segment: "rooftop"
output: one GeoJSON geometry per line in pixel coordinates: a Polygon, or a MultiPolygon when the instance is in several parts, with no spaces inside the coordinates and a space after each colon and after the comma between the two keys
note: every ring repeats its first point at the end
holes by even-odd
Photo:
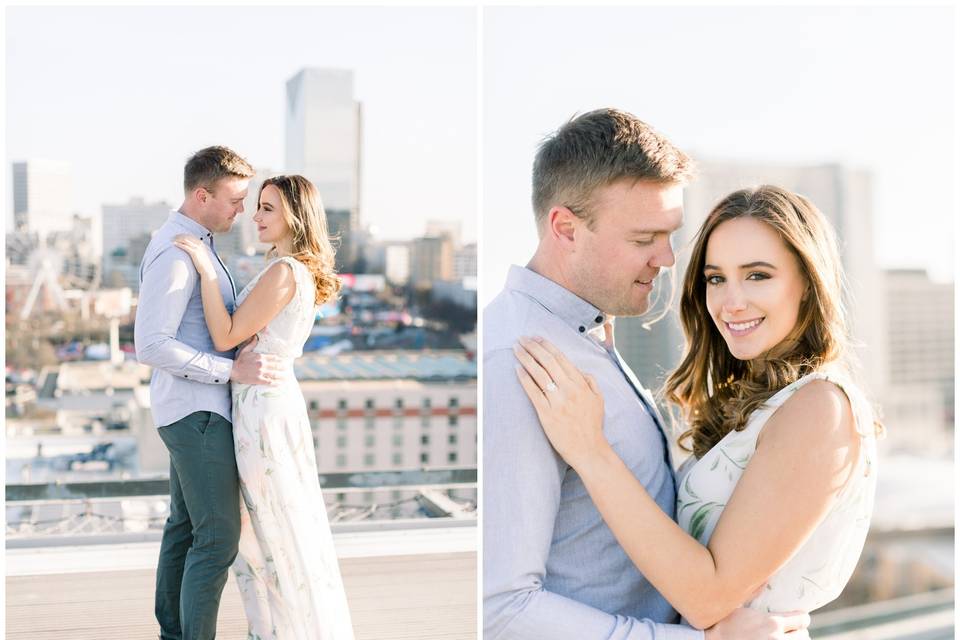
{"type": "MultiPolygon", "coordinates": [[[[466,526],[443,525],[417,528],[395,528],[388,525],[372,525],[364,530],[334,524],[334,534],[357,640],[464,640],[476,638],[476,528],[474,523],[466,526]]],[[[156,638],[157,628],[153,614],[154,566],[159,548],[159,542],[124,542],[120,539],[104,544],[8,549],[6,555],[6,636],[9,640],[110,639],[135,640],[156,638]]],[[[223,594],[218,622],[218,638],[244,638],[246,624],[235,580],[231,573],[223,594]]]]}
{"type": "Polygon", "coordinates": [[[464,351],[454,350],[436,351],[367,351],[336,355],[305,354],[295,362],[296,376],[300,382],[313,381],[365,380],[406,379],[425,381],[444,381],[454,379],[475,379],[477,375],[477,363],[468,358],[464,351]]]}

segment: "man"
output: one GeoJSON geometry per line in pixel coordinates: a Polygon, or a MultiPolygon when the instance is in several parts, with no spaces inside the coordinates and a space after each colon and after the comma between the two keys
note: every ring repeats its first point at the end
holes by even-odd
{"type": "Polygon", "coordinates": [[[704,633],[679,623],[676,612],[631,562],[602,519],[577,474],[553,451],[517,378],[513,346],[521,336],[543,336],[555,344],[579,369],[594,376],[605,398],[604,433],[622,459],[664,511],[674,518],[676,489],[667,435],[650,393],[642,387],[615,350],[614,316],[637,316],[646,311],[657,274],[675,263],[670,237],[682,224],[682,189],[692,172],[692,163],[684,153],[631,114],[604,108],[571,120],[540,146],[533,168],[533,203],[540,244],[526,268],[512,266],[505,288],[484,310],[483,426],[484,636],[487,640],[591,640],[807,638],[808,616],[770,616],[742,608],[704,633]]]}
{"type": "Polygon", "coordinates": [[[220,288],[229,311],[234,312],[236,294],[232,279],[214,250],[213,234],[228,231],[242,210],[253,169],[244,159],[226,147],[208,147],[190,157],[184,169],[185,202],[152,237],[140,266],[140,292],[135,328],[137,360],[154,368],[150,384],[152,415],[170,455],[170,515],[164,526],[156,580],[155,611],[163,640],[204,640],[215,637],[219,602],[228,571],[236,556],[240,532],[239,487],[232,434],[230,381],[267,385],[278,377],[281,367],[276,357],[252,353],[253,342],[238,352],[216,352],[204,319],[199,278],[190,256],[173,245],[173,238],[180,233],[191,233],[208,245],[218,267],[220,288]]]}

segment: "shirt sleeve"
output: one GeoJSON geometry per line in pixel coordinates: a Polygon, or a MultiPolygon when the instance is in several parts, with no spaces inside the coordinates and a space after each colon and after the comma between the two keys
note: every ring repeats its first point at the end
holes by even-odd
{"type": "Polygon", "coordinates": [[[518,363],[510,350],[499,350],[485,356],[483,374],[483,591],[484,638],[497,640],[703,640],[704,633],[686,626],[666,624],[609,614],[577,601],[545,590],[543,586],[546,564],[560,501],[561,485],[568,466],[553,450],[542,430],[535,412],[518,381],[515,368],[518,363]]]}
{"type": "Polygon", "coordinates": [[[142,268],[140,290],[135,322],[135,346],[138,361],[176,376],[206,384],[225,384],[229,382],[233,360],[201,351],[177,339],[178,330],[198,278],[195,268],[186,253],[171,248],[162,251],[156,259],[142,268]]]}

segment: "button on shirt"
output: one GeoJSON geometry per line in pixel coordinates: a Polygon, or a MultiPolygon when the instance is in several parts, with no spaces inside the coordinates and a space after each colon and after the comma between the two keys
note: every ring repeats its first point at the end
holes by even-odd
{"type": "Polygon", "coordinates": [[[557,346],[581,370],[595,376],[605,399],[604,434],[624,462],[668,516],[674,517],[676,492],[665,434],[652,400],[620,358],[613,345],[612,318],[564,288],[530,270],[512,266],[504,289],[484,310],[483,427],[484,637],[493,640],[604,640],[703,639],[703,632],[678,624],[679,616],[630,561],[592,502],[580,477],[552,449],[518,380],[513,346],[520,336],[542,336],[557,346]]]}
{"type": "Polygon", "coordinates": [[[196,411],[211,411],[231,421],[231,397],[229,383],[235,350],[220,352],[215,350],[204,318],[199,276],[190,257],[172,244],[176,235],[185,233],[200,238],[210,248],[219,277],[219,284],[228,312],[234,313],[236,295],[232,279],[214,250],[212,233],[197,222],[177,211],[173,211],[162,227],[155,232],[145,252],[139,271],[140,288],[135,325],[135,344],[138,361],[153,367],[150,387],[152,416],[157,427],[168,425],[196,411]]]}

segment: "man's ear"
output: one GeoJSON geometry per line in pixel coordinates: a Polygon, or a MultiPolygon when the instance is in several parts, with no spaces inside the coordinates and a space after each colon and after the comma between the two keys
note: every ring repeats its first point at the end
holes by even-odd
{"type": "Polygon", "coordinates": [[[548,211],[547,222],[547,233],[563,245],[571,245],[575,242],[576,234],[579,230],[581,223],[580,219],[568,208],[564,206],[555,206],[548,211]]]}
{"type": "Polygon", "coordinates": [[[194,201],[201,204],[205,203],[210,194],[204,187],[197,187],[191,192],[191,196],[194,201]]]}

